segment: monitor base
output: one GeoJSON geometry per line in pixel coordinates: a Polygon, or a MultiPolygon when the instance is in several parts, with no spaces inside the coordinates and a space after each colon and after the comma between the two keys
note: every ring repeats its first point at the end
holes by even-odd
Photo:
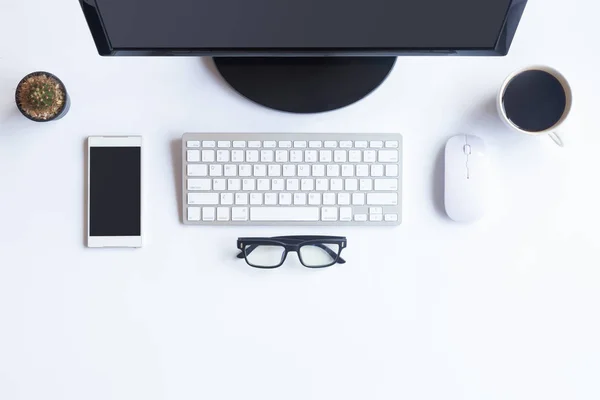
{"type": "Polygon", "coordinates": [[[396,57],[214,57],[215,65],[225,80],[238,92],[249,99],[263,106],[277,110],[294,113],[316,113],[334,110],[350,105],[364,98],[376,89],[388,76],[396,61],[396,57]]]}

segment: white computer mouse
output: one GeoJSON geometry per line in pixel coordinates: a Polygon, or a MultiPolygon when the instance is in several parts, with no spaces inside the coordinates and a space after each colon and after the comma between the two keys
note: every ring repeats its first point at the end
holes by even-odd
{"type": "Polygon", "coordinates": [[[485,213],[487,202],[488,169],[489,163],[484,142],[481,138],[471,135],[460,135],[451,138],[446,144],[445,155],[445,208],[448,215],[452,220],[459,222],[474,222],[480,219],[485,213]]]}

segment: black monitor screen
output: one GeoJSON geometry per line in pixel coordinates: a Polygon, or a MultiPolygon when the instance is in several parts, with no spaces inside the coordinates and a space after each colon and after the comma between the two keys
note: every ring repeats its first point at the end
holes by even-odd
{"type": "Polygon", "coordinates": [[[112,48],[125,49],[293,49],[350,49],[491,49],[498,40],[512,0],[95,0],[97,8],[112,48]]]}

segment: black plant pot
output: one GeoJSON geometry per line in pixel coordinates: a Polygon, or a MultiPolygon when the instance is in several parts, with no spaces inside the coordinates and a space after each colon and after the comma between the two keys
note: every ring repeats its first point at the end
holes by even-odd
{"type": "Polygon", "coordinates": [[[29,74],[22,79],[19,83],[16,90],[15,95],[15,102],[20,112],[27,118],[33,121],[38,122],[46,122],[55,121],[60,119],[64,117],[68,112],[70,108],[70,97],[64,84],[60,79],[53,74],[46,72],[42,71],[38,71],[29,74]],[[47,119],[39,119],[34,117],[30,115],[23,109],[19,103],[19,97],[18,99],[19,91],[21,86],[29,77],[45,75],[57,81],[65,95],[65,100],[62,106],[58,111],[55,116],[47,119]]]}

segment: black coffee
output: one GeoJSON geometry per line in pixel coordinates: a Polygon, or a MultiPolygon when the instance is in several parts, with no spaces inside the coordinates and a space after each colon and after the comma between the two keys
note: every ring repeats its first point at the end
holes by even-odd
{"type": "Polygon", "coordinates": [[[549,73],[539,70],[531,70],[519,74],[509,82],[503,97],[503,105],[507,116],[510,121],[522,130],[530,132],[540,132],[551,128],[558,123],[562,117],[567,105],[567,97],[563,86],[558,79],[549,73]]]}

